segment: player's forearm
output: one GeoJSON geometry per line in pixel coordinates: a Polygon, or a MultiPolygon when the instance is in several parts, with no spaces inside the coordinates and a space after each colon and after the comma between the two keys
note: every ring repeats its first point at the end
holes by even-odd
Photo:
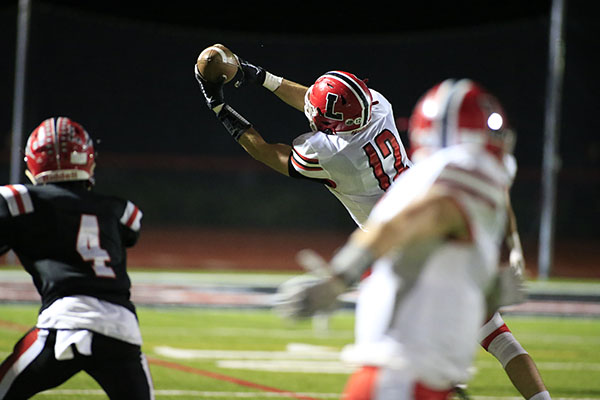
{"type": "Polygon", "coordinates": [[[304,111],[304,97],[308,88],[302,85],[286,79],[283,79],[281,84],[273,93],[283,101],[294,108],[300,111],[304,111]]]}
{"type": "Polygon", "coordinates": [[[267,143],[255,129],[251,128],[239,138],[239,143],[245,151],[255,159],[259,161],[278,172],[289,177],[288,166],[288,162],[291,151],[291,146],[279,143],[275,144],[267,143]]]}
{"type": "Polygon", "coordinates": [[[409,206],[385,223],[373,224],[367,223],[365,231],[355,231],[350,240],[368,249],[378,258],[394,249],[401,248],[416,242],[428,239],[448,237],[464,238],[468,237],[468,227],[463,215],[456,203],[450,198],[442,195],[431,194],[409,206]]]}
{"type": "Polygon", "coordinates": [[[354,231],[349,240],[330,262],[335,276],[349,286],[356,282],[364,272],[374,261],[393,250],[402,248],[420,240],[447,236],[460,237],[468,234],[467,224],[457,205],[448,197],[428,197],[406,208],[390,220],[384,223],[367,223],[365,231],[358,229],[354,231]]]}

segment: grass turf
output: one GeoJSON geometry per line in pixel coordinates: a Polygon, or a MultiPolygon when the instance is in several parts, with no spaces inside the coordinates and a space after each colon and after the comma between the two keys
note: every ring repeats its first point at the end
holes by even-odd
{"type": "MultiPolygon", "coordinates": [[[[352,312],[339,312],[332,317],[327,330],[315,329],[311,320],[294,324],[280,319],[269,310],[251,310],[156,307],[139,307],[138,312],[144,338],[143,350],[151,360],[151,368],[158,399],[221,399],[226,398],[263,399],[277,395],[268,389],[278,389],[304,393],[313,398],[332,398],[341,392],[348,375],[344,373],[304,373],[261,370],[257,368],[243,369],[224,368],[218,357],[202,359],[180,359],[170,358],[156,352],[157,347],[166,346],[183,349],[243,351],[284,351],[289,343],[300,343],[330,347],[337,350],[352,341],[353,317],[352,312]],[[166,366],[154,360],[165,360],[174,363],[166,366]],[[206,376],[205,372],[221,374],[216,376],[206,376]],[[262,385],[268,387],[261,389],[251,385],[262,385]],[[195,369],[183,371],[187,367],[195,369]]],[[[600,319],[505,316],[505,320],[515,335],[536,361],[553,398],[586,399],[600,399],[600,319]]],[[[473,397],[520,397],[495,359],[480,349],[475,364],[477,371],[467,391],[473,397]]],[[[4,359],[27,328],[34,324],[38,306],[18,304],[0,304],[0,358],[4,359]]],[[[85,374],[78,374],[59,388],[35,396],[40,399],[101,399],[106,398],[99,390],[99,386],[85,374]]]]}

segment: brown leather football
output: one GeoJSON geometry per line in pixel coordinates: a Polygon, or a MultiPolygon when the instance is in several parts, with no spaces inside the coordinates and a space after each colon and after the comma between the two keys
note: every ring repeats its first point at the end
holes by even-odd
{"type": "Polygon", "coordinates": [[[215,44],[204,49],[198,57],[197,62],[198,71],[204,80],[215,83],[224,77],[226,83],[230,82],[236,74],[239,67],[239,63],[236,56],[228,48],[221,44],[215,44]]]}

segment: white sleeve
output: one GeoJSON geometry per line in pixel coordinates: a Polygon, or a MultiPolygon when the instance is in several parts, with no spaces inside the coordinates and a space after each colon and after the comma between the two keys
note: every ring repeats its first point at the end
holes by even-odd
{"type": "Polygon", "coordinates": [[[472,170],[456,165],[450,164],[443,169],[440,174],[435,183],[446,187],[452,191],[460,194],[459,197],[467,199],[494,210],[505,207],[505,193],[506,189],[504,185],[490,176],[478,170],[472,170]]]}
{"type": "Polygon", "coordinates": [[[33,203],[29,192],[26,186],[19,184],[0,186],[0,195],[6,200],[10,214],[14,217],[24,214],[32,213],[34,210],[33,203]]]}
{"type": "Polygon", "coordinates": [[[141,210],[133,203],[131,201],[127,201],[127,204],[123,213],[120,219],[121,224],[126,226],[135,232],[139,231],[141,227],[141,221],[143,214],[141,210]]]}
{"type": "Polygon", "coordinates": [[[444,187],[452,197],[462,213],[472,235],[477,235],[478,241],[484,238],[494,238],[500,231],[504,231],[504,224],[501,219],[501,215],[506,215],[506,186],[492,177],[476,169],[465,169],[452,164],[445,167],[436,180],[434,185],[444,187]]]}
{"type": "Polygon", "coordinates": [[[292,145],[291,164],[296,171],[302,175],[310,178],[323,179],[330,179],[329,173],[324,169],[319,160],[322,155],[315,149],[310,140],[311,134],[306,134],[300,136],[293,141],[292,145]]]}

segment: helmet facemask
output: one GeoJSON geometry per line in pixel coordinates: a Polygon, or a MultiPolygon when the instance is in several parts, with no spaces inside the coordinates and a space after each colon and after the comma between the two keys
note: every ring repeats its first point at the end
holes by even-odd
{"type": "Polygon", "coordinates": [[[313,132],[315,132],[319,130],[316,125],[315,118],[319,113],[319,109],[313,105],[310,101],[310,94],[314,85],[306,91],[304,99],[304,111],[305,115],[309,122],[310,127],[313,132]]]}

